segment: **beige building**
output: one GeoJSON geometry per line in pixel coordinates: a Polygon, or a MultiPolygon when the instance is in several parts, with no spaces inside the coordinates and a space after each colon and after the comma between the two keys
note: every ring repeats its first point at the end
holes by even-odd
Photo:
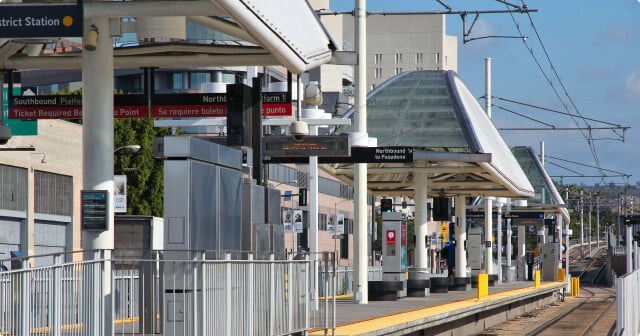
{"type": "MultiPolygon", "coordinates": [[[[80,210],[80,192],[83,186],[82,175],[82,126],[62,120],[38,120],[38,136],[14,136],[8,143],[0,148],[0,252],[7,253],[0,255],[0,259],[9,258],[10,251],[19,251],[24,255],[38,255],[73,251],[81,249],[80,210]],[[25,150],[15,151],[6,151],[17,148],[25,150]]],[[[48,263],[50,258],[35,260],[32,266],[48,263]]]]}

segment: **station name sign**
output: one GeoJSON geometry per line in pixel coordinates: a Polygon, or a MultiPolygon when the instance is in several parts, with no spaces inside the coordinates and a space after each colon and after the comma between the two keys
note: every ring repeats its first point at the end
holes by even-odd
{"type": "Polygon", "coordinates": [[[53,3],[44,5],[35,5],[19,3],[4,3],[0,4],[0,38],[30,38],[63,37],[79,37],[83,36],[83,11],[82,0],[75,4],[57,4],[53,3]]]}

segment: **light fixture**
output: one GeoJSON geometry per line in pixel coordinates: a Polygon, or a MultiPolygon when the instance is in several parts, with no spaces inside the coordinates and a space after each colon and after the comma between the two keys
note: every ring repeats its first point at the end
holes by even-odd
{"type": "Polygon", "coordinates": [[[10,139],[12,135],[11,129],[3,123],[1,117],[0,118],[0,145],[4,145],[7,144],[10,139]]]}
{"type": "MultiPolygon", "coordinates": [[[[34,153],[30,153],[33,158],[33,155],[42,155],[42,159],[40,161],[41,164],[45,164],[47,163],[46,158],[46,153],[43,153],[38,152],[34,153]]],[[[31,166],[31,171],[34,171],[33,162],[33,160],[31,166]]]]}
{"type": "Polygon", "coordinates": [[[47,163],[46,158],[46,153],[31,153],[31,155],[42,155],[42,160],[41,158],[40,163],[44,164],[47,163]]]}
{"type": "Polygon", "coordinates": [[[133,145],[128,145],[119,147],[114,150],[114,154],[120,150],[125,149],[129,149],[135,152],[139,151],[141,148],[141,146],[137,144],[131,144],[133,145]]]}
{"type": "Polygon", "coordinates": [[[91,51],[95,51],[97,47],[99,34],[98,32],[98,28],[94,25],[92,25],[90,29],[86,32],[83,41],[83,46],[85,50],[91,51]]]}

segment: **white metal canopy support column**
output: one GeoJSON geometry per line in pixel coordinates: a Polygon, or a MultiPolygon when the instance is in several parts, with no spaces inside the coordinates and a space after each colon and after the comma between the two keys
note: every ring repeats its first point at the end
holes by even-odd
{"type": "Polygon", "coordinates": [[[496,243],[497,263],[497,272],[498,278],[497,280],[499,284],[502,283],[502,207],[503,203],[496,199],[497,211],[497,233],[496,237],[497,245],[496,243]]]}
{"type": "Polygon", "coordinates": [[[426,271],[429,266],[429,258],[426,243],[426,238],[428,234],[428,220],[427,201],[428,181],[426,173],[417,172],[415,175],[415,192],[414,196],[415,210],[415,234],[416,238],[415,257],[415,268],[426,271]]]}
{"type": "Polygon", "coordinates": [[[466,230],[466,196],[456,196],[455,201],[455,212],[456,216],[455,229],[456,244],[455,249],[455,270],[454,277],[459,278],[467,277],[466,272],[467,265],[466,248],[467,233],[466,230]]]}
{"type": "MultiPolygon", "coordinates": [[[[367,165],[364,163],[355,164],[354,179],[355,192],[354,203],[354,223],[355,227],[354,234],[354,270],[355,275],[354,302],[360,304],[368,304],[368,281],[367,277],[368,273],[367,252],[367,165]]],[[[356,86],[355,111],[355,123],[354,127],[358,137],[362,141],[366,141],[367,135],[366,87],[366,0],[355,0],[355,18],[356,26],[355,32],[357,57],[356,76],[355,80],[356,86]]]]}
{"type": "MultiPolygon", "coordinates": [[[[113,125],[113,94],[114,89],[113,80],[113,43],[110,33],[109,20],[105,18],[93,18],[85,21],[85,32],[93,26],[97,28],[99,36],[96,51],[90,51],[84,50],[82,58],[83,97],[82,101],[83,117],[83,181],[85,190],[108,190],[108,205],[113,204],[113,154],[114,148],[113,125]]],[[[83,231],[83,250],[109,250],[103,255],[106,261],[110,259],[110,252],[114,247],[114,214],[112,206],[107,206],[107,229],[103,231],[83,231]]],[[[102,296],[103,302],[102,335],[113,335],[113,316],[111,278],[111,264],[107,261],[102,273],[102,296]]]]}
{"type": "Polygon", "coordinates": [[[488,274],[494,274],[493,265],[493,255],[492,251],[494,242],[492,238],[493,232],[493,222],[492,218],[493,202],[493,198],[487,197],[485,199],[485,240],[485,272],[488,274]]]}

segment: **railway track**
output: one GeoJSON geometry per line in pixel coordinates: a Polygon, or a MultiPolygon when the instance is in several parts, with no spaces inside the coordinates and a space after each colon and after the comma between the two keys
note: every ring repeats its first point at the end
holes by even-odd
{"type": "Polygon", "coordinates": [[[594,287],[580,289],[588,293],[588,297],[584,298],[582,302],[570,309],[565,311],[534,329],[526,334],[527,336],[548,335],[561,335],[565,336],[574,335],[615,335],[616,330],[615,321],[615,290],[607,288],[594,287]]]}
{"type": "Polygon", "coordinates": [[[570,266],[572,277],[580,277],[581,292],[579,296],[569,298],[563,302],[558,302],[547,307],[518,317],[495,327],[486,330],[478,335],[487,336],[528,335],[560,335],[564,336],[581,335],[616,335],[616,288],[599,287],[596,284],[600,273],[606,266],[606,249],[599,249],[580,258],[580,249],[575,249],[570,252],[570,260],[574,260],[570,266]]]}

